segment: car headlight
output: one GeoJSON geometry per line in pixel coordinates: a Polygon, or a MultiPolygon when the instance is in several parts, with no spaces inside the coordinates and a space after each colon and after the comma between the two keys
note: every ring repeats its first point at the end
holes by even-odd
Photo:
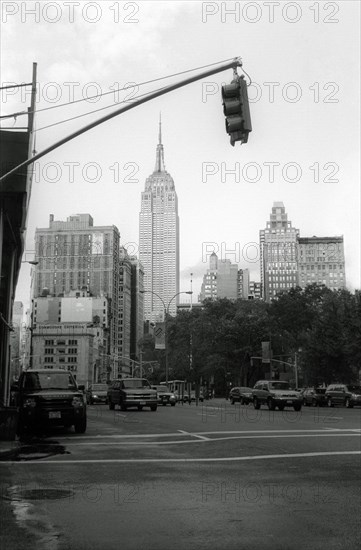
{"type": "Polygon", "coordinates": [[[23,406],[27,408],[32,408],[36,407],[36,402],[35,398],[28,398],[24,400],[24,402],[23,406]]]}
{"type": "Polygon", "coordinates": [[[83,407],[84,405],[84,403],[82,397],[78,396],[74,396],[76,397],[73,397],[72,404],[73,407],[83,407]]]}
{"type": "Polygon", "coordinates": [[[170,398],[175,398],[175,396],[176,395],[172,394],[171,393],[170,398]]]}

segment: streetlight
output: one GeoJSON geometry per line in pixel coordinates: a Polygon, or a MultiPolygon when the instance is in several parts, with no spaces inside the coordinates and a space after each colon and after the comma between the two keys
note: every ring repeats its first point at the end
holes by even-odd
{"type": "Polygon", "coordinates": [[[174,298],[183,293],[185,294],[192,295],[194,291],[182,291],[175,294],[168,302],[167,307],[164,300],[159,294],[154,291],[150,290],[140,290],[140,293],[144,294],[145,293],[151,293],[158,297],[161,301],[163,305],[164,313],[164,329],[165,351],[166,375],[166,385],[168,385],[168,345],[167,322],[167,318],[169,314],[169,309],[170,305],[174,298]]]}

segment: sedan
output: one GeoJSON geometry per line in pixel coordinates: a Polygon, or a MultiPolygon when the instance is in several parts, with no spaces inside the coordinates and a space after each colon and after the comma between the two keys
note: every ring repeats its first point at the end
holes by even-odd
{"type": "Polygon", "coordinates": [[[252,402],[253,401],[252,392],[252,388],[246,387],[233,387],[230,391],[229,398],[232,405],[237,401],[241,404],[248,404],[252,402]]]}
{"type": "Polygon", "coordinates": [[[326,392],[326,388],[307,388],[303,393],[303,404],[306,406],[311,406],[315,407],[320,406],[326,406],[326,398],[325,394],[326,392]]]}
{"type": "Polygon", "coordinates": [[[100,403],[106,403],[108,402],[107,393],[108,389],[108,385],[105,383],[100,383],[98,384],[93,384],[87,389],[86,394],[87,403],[89,404],[100,403]]]}

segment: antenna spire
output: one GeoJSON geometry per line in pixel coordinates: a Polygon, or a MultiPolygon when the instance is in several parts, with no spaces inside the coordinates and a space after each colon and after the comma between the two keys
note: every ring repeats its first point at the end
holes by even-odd
{"type": "Polygon", "coordinates": [[[160,112],[159,119],[159,130],[158,143],[156,151],[156,161],[155,168],[154,172],[165,172],[164,157],[164,150],[162,142],[161,123],[161,114],[160,112]]]}

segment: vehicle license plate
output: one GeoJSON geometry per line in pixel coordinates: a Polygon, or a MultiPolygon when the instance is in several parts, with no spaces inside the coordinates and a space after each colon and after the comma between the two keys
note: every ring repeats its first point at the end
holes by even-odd
{"type": "Polygon", "coordinates": [[[288,404],[292,405],[293,403],[293,401],[292,400],[288,400],[287,403],[288,404]]]}
{"type": "Polygon", "coordinates": [[[49,412],[49,419],[52,419],[61,418],[61,413],[60,411],[56,411],[54,412],[49,412]]]}
{"type": "Polygon", "coordinates": [[[138,404],[142,405],[146,405],[146,402],[144,401],[140,401],[140,403],[138,404]]]}

